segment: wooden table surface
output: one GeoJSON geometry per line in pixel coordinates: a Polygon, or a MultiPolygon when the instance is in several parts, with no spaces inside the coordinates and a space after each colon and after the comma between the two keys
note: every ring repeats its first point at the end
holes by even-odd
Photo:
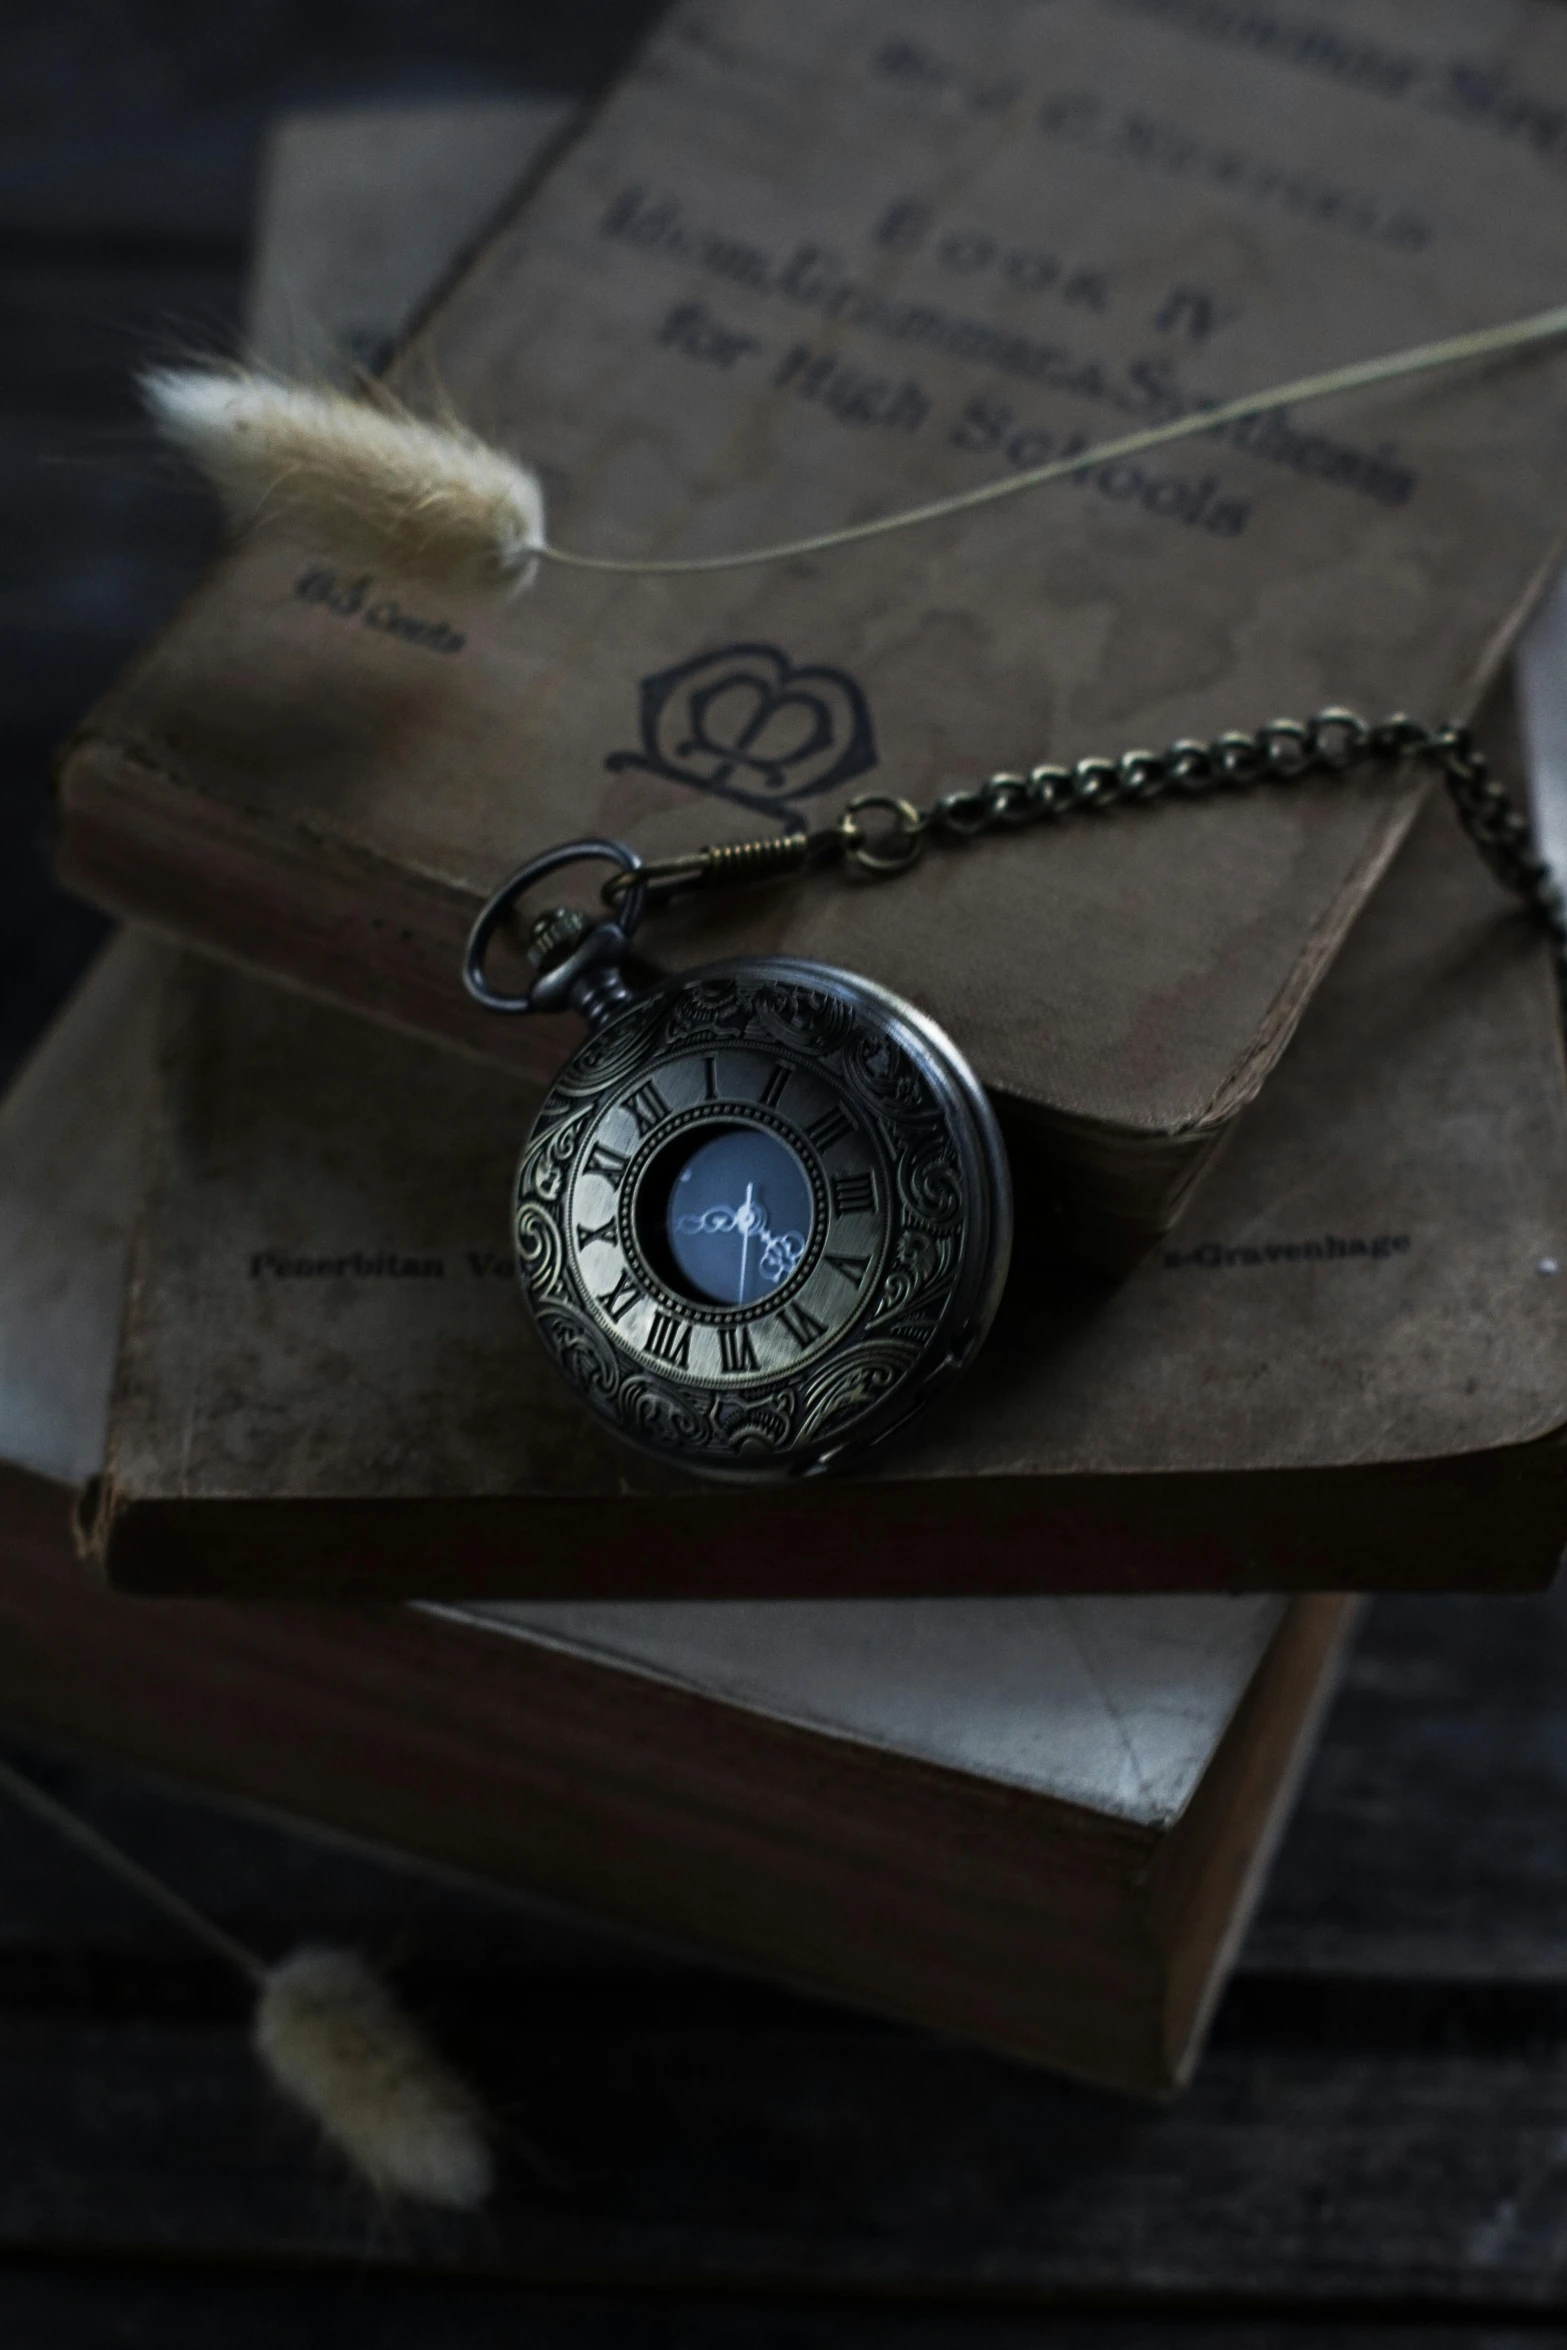
{"type": "MultiPolygon", "coordinates": [[[[1160,2111],[1073,2089],[963,2048],[796,1999],[18,1737],[0,1742],[259,1948],[279,1954],[302,1936],[352,1940],[378,1956],[504,2114],[502,2191],[477,2222],[389,2216],[361,2197],[262,2088],[231,1982],[29,1821],[0,1812],[0,2345],[252,2349],[313,2343],[831,2349],[847,2343],[1260,2350],[1262,2345],[1491,2349],[1567,2338],[1567,1601],[1394,1600],[1374,1608],[1196,2086],[1160,2111]]],[[[651,11],[645,0],[239,1],[207,10],[142,0],[12,0],[0,64],[0,487],[0,1069],[10,1069],[102,933],[46,880],[47,751],[194,576],[209,542],[205,509],[164,475],[136,428],[127,379],[137,361],[233,336],[262,122],[281,106],[593,86],[651,11]]]]}
{"type": "Polygon", "coordinates": [[[1558,1695],[1567,1665],[1567,1601],[1387,1600],[1371,1613],[1273,1881],[1193,2088],[1160,2109],[1064,2086],[1017,2065],[628,1945],[575,1920],[456,1885],[15,1736],[0,1744],[258,1948],[278,1954],[302,1937],[346,1938],[378,1956],[504,2119],[502,2183],[493,2208],[473,2222],[387,2215],[356,2191],[264,2089],[244,2046],[244,1999],[229,1977],[27,1819],[0,1813],[0,2342],[273,2350],[350,2324],[355,2344],[832,2346],[853,2343],[1143,2345],[1507,2344],[1567,2338],[1567,1736],[1558,1695]]]}

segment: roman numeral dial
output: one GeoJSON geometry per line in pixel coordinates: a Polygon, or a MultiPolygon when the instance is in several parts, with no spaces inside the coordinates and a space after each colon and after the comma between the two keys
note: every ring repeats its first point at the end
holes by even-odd
{"type": "Polygon", "coordinates": [[[611,1289],[601,1294],[598,1301],[612,1322],[618,1322],[641,1298],[643,1294],[630,1273],[623,1269],[611,1289]]]}
{"type": "Polygon", "coordinates": [[[731,1040],[701,1034],[683,1051],[667,1040],[601,1090],[572,1156],[563,1152],[545,1174],[557,1182],[567,1277],[618,1361],[657,1385],[755,1398],[764,1429],[772,1388],[810,1379],[840,1344],[853,1345],[876,1295],[898,1193],[879,1151],[877,1116],[840,1077],[829,1054],[815,1056],[786,1033],[771,1038],[761,1024],[731,1040]]]}
{"type": "Polygon", "coordinates": [[[851,1133],[851,1121],[842,1107],[835,1103],[804,1128],[808,1139],[819,1153],[825,1154],[851,1133]]]}
{"type": "Polygon", "coordinates": [[[829,1327],[796,1299],[778,1309],[777,1318],[799,1350],[804,1351],[825,1335],[829,1327]]]}
{"type": "Polygon", "coordinates": [[[624,1106],[635,1124],[639,1139],[647,1136],[673,1114],[671,1106],[655,1082],[648,1079],[625,1097],[624,1106]]]}
{"type": "Polygon", "coordinates": [[[829,1186],[833,1215],[840,1216],[873,1213],[876,1205],[875,1176],[868,1170],[833,1175],[829,1186]]]}
{"type": "Polygon", "coordinates": [[[605,1145],[602,1140],[596,1140],[584,1163],[583,1174],[601,1177],[618,1191],[630,1162],[629,1154],[614,1151],[605,1145]]]}
{"type": "Polygon", "coordinates": [[[825,1253],[824,1262],[838,1277],[857,1290],[862,1284],[870,1264],[869,1256],[843,1254],[829,1250],[825,1253]]]}
{"type": "Polygon", "coordinates": [[[752,1331],[749,1325],[736,1326],[724,1325],[719,1326],[720,1367],[724,1373],[732,1374],[754,1372],[759,1368],[752,1331]]]}
{"type": "Polygon", "coordinates": [[[693,1324],[672,1313],[660,1311],[655,1314],[644,1342],[647,1353],[674,1368],[685,1369],[688,1365],[693,1324]]]}

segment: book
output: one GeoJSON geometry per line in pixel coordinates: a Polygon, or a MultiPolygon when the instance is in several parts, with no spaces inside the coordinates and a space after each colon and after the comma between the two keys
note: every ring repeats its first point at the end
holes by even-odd
{"type": "Polygon", "coordinates": [[[245,348],[269,368],[315,381],[351,381],[357,372],[383,370],[433,294],[483,242],[521,178],[541,165],[574,118],[573,101],[558,97],[521,95],[438,104],[315,109],[282,115],[271,125],[266,139],[245,323],[245,348]]]}
{"type": "Polygon", "coordinates": [[[0,1713],[7,1719],[378,1844],[511,1885],[786,1981],[1131,2091],[1166,2092],[1188,2074],[1325,1707],[1354,1607],[1332,1596],[613,1606],[305,1606],[121,1598],[96,1586],[71,1552],[71,1487],[101,1461],[161,967],[156,949],[124,936],[101,959],[0,1106],[0,1713]]]}
{"type": "Polygon", "coordinates": [[[1211,1177],[1200,1220],[1118,1287],[1065,1272],[1040,1248],[1019,1250],[994,1332],[966,1378],[870,1470],[758,1491],[703,1484],[633,1452],[584,1411],[532,1335],[518,1298],[510,1235],[511,1170],[537,1098],[526,1083],[194,956],[177,964],[168,991],[141,1213],[104,1470],[89,1517],[92,1554],[120,1588],[279,1597],[716,1598],[1318,1587],[1401,1587],[1526,1588],[1551,1579],[1567,1527],[1567,1109],[1558,1021],[1524,923],[1498,913],[1489,881],[1440,808],[1430,810],[1321,990],[1272,1086],[1211,1177]]]}
{"type": "MultiPolygon", "coordinates": [[[[1549,1276],[1562,1109],[1557,1018],[1543,961],[1501,911],[1459,843],[1429,819],[1419,854],[1313,1015],[1270,1113],[1272,1137],[1247,1143],[1209,1234],[1149,1280],[1096,1355],[1089,1319],[1108,1301],[1021,1264],[1007,1355],[1011,1419],[977,1394],[968,1425],[1001,1429],[1000,1453],[948,1452],[936,1478],[901,1494],[896,1515],[883,1490],[824,1546],[769,1510],[719,1518],[675,1509],[656,1558],[628,1463],[611,1444],[580,1454],[581,1433],[526,1343],[504,1277],[502,1168],[528,1115],[527,1097],[479,1099],[475,1078],[240,990],[232,1029],[197,973],[178,983],[174,1054],[204,1113],[222,1122],[198,1030],[250,1123],[233,1133],[186,1135],[164,1101],[174,1158],[161,1224],[150,1218],[147,1316],[135,1313],[127,1353],[124,1446],[100,1492],[95,1534],[112,1574],[195,1579],[238,1574],[235,1523],[248,1524],[261,1588],[283,1571],[268,1530],[286,1516],[291,1564],[309,1590],[364,1571],[380,1592],[430,1575],[420,1512],[437,1530],[454,1589],[497,1571],[507,1591],[530,1572],[581,1590],[582,1545],[519,1547],[510,1530],[539,1461],[548,1464],[549,1508],[578,1518],[602,1481],[637,1529],[630,1573],[639,1597],[649,1577],[805,1575],[1266,1580],[1281,1509],[1295,1532],[1294,1579],[1320,1581],[1318,1534],[1371,1582],[1433,1573],[1418,1531],[1381,1511],[1400,1506],[1398,1481],[1363,1473],[1381,1449],[1408,1463],[1443,1518],[1456,1573],[1547,1575],[1561,1538],[1549,1450],[1526,1460],[1544,1481],[1529,1509],[1510,1499],[1500,1547],[1482,1521],[1487,1482],[1512,1446],[1561,1417],[1558,1340],[1549,1276]],[[358,1245],[324,1272],[330,1301],[277,1275],[231,1294],[275,1210],[246,1190],[267,1135],[283,1215],[322,1167],[322,1134],[347,1119],[389,1167],[420,1164],[414,1128],[445,1135],[452,1165],[428,1167],[441,1243],[439,1287],[388,1292],[401,1259],[358,1245]],[[200,1350],[203,1318],[273,1371],[249,1456],[188,1420],[183,1396],[223,1393],[223,1374],[200,1350]],[[540,1434],[526,1459],[460,1436],[432,1475],[430,1431],[462,1417],[446,1365],[477,1365],[476,1387],[540,1434]],[[393,1500],[381,1493],[379,1434],[391,1391],[424,1434],[393,1500]],[[271,1078],[246,1068],[247,1021],[297,1027],[271,1078]],[[204,1235],[204,1261],[172,1286],[152,1229],[204,1235]],[[1338,1496],[1325,1528],[1301,1510],[1302,1467],[1330,1470],[1338,1496]],[[1456,1517],[1443,1454],[1466,1454],[1473,1499],[1456,1517]],[[323,1319],[362,1334],[345,1358],[319,1359],[323,1319]],[[337,1399],[320,1424],[287,1400],[300,1363],[304,1391],[337,1399]],[[327,1122],[313,1124],[293,1071],[317,1071],[327,1122]],[[1275,1199],[1289,1199],[1305,1232],[1297,1242],[1269,1228],[1275,1199]],[[1065,1317],[1053,1366],[1030,1327],[1065,1317]],[[330,1291],[379,1291],[383,1310],[348,1307],[330,1291]],[[1072,1397],[1064,1448],[1039,1444],[1072,1397]],[[1442,1367],[1413,1403],[1422,1351],[1442,1367]],[[1475,1258],[1476,1236],[1502,1207],[1492,1247],[1475,1258]],[[468,1220],[473,1247],[451,1249],[452,1220],[468,1220]],[[1462,996],[1479,1024],[1454,1028],[1449,1015],[1462,996]],[[270,1430],[286,1431],[295,1467],[282,1466],[270,1430]],[[1263,1277],[1245,1300],[1222,1277],[1263,1277]],[[1376,1265],[1381,1289],[1342,1285],[1376,1265]],[[370,1094],[401,1104],[388,1129],[370,1094]],[[1471,1404],[1476,1387],[1494,1398],[1489,1422],[1471,1404]],[[769,1529],[774,1555],[764,1562],[755,1528],[769,1529]]],[[[275,144],[252,332],[263,348],[280,300],[299,305],[288,257],[306,266],[316,319],[390,333],[418,288],[353,263],[382,204],[381,251],[402,252],[402,214],[438,221],[452,170],[446,153],[495,153],[441,112],[415,129],[359,118],[341,148],[332,117],[295,119],[275,144]]],[[[353,1231],[367,1211],[341,1196],[319,1208],[328,1229],[353,1231]]],[[[617,1574],[620,1548],[585,1535],[593,1572],[617,1574]]],[[[1495,749],[1516,782],[1521,773],[1504,711],[1495,749]]],[[[1551,670],[1538,622],[1521,675],[1551,670]]]]}
{"type": "MultiPolygon", "coordinates": [[[[1278,30],[1173,0],[927,1],[891,23],[876,0],[685,0],[416,335],[392,380],[413,398],[438,389],[474,427],[541,467],[560,544],[598,552],[703,554],[878,515],[1230,394],[1554,303],[1567,273],[1553,128],[1567,85],[1567,19],[1543,0],[1343,0],[1328,27],[1278,30]]],[[[539,1076],[567,1049],[566,1022],[492,1020],[466,1001],[457,978],[462,936],[491,887],[526,855],[573,834],[623,834],[649,855],[831,819],[854,790],[884,786],[919,800],[997,769],[1255,724],[1334,701],[1443,718],[1469,713],[1556,555],[1565,515],[1542,491],[1567,456],[1560,359],[1544,354],[1248,426],[844,554],[672,583],[553,572],[504,608],[443,599],[265,534],[241,546],[88,720],[60,773],[60,868],[72,886],[212,950],[539,1076]]],[[[1282,1050],[1415,814],[1417,779],[1367,775],[1186,801],[933,855],[896,886],[854,889],[831,877],[689,905],[643,935],[674,966],[758,946],[844,964],[910,997],[949,1031],[1037,1153],[1059,1243],[1124,1265],[1167,1227],[1282,1050]]]]}

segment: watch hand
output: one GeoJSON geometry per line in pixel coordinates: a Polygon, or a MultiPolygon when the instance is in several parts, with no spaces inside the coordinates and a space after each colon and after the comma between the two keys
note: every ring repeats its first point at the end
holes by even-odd
{"type": "Polygon", "coordinates": [[[751,1230],[755,1219],[752,1184],[748,1182],[744,1201],[736,1215],[736,1224],[742,1232],[742,1248],[737,1303],[743,1305],[746,1301],[746,1279],[751,1230]]]}
{"type": "Polygon", "coordinates": [[[790,1276],[805,1252],[804,1236],[793,1231],[774,1235],[766,1223],[766,1211],[754,1199],[754,1184],[748,1186],[746,1198],[736,1207],[716,1204],[698,1213],[684,1213],[676,1219],[674,1229],[685,1235],[739,1233],[742,1238],[740,1293],[735,1303],[745,1303],[744,1285],[747,1272],[750,1236],[754,1234],[760,1247],[759,1268],[763,1279],[773,1286],[790,1276]]]}
{"type": "Polygon", "coordinates": [[[741,1232],[746,1229],[744,1206],[733,1208],[722,1205],[715,1205],[697,1213],[686,1212],[677,1218],[674,1229],[684,1234],[692,1234],[741,1232]]]}
{"type": "Polygon", "coordinates": [[[796,1233],[773,1234],[764,1232],[764,1246],[760,1262],[763,1275],[774,1287],[791,1274],[804,1254],[805,1244],[803,1237],[796,1233]]]}

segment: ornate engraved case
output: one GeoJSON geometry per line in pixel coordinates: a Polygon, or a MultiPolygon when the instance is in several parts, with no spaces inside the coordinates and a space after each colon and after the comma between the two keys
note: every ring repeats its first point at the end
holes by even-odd
{"type": "Polygon", "coordinates": [[[516,1259],[542,1341],[587,1405],[625,1438],[702,1474],[774,1479],[832,1468],[889,1436],[968,1363],[990,1324],[1004,1284],[1011,1239],[1011,1192],[1004,1149],[989,1104],[955,1047],[912,1007],[871,983],[812,963],[752,958],[699,971],[636,996],[603,1019],[565,1065],[541,1107],[523,1152],[516,1191],[516,1259]]]}

